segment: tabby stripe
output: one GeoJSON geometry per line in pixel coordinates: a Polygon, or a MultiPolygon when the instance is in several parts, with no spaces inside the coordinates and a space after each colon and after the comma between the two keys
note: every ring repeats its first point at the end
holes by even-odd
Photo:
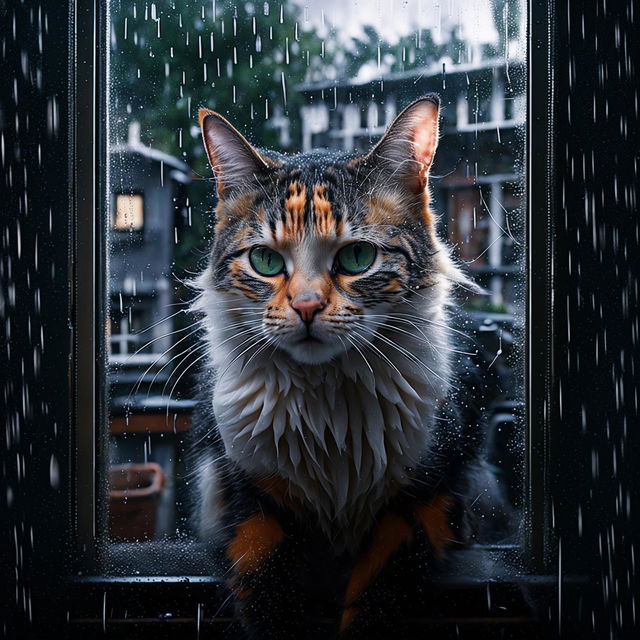
{"type": "Polygon", "coordinates": [[[413,263],[414,259],[412,255],[403,247],[395,245],[383,245],[382,248],[384,252],[399,254],[403,255],[410,264],[413,263]]]}
{"type": "Polygon", "coordinates": [[[242,248],[233,251],[230,253],[225,255],[224,259],[215,266],[216,273],[223,269],[228,269],[228,265],[232,260],[241,255],[248,249],[242,248]]]}

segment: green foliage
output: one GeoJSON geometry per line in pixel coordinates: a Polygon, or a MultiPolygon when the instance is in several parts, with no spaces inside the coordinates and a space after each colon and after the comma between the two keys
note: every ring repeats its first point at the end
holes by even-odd
{"type": "Polygon", "coordinates": [[[322,45],[318,38],[300,28],[299,7],[290,2],[225,2],[209,3],[185,1],[149,3],[120,1],[111,4],[111,34],[110,83],[113,93],[111,130],[115,141],[126,138],[126,126],[132,120],[140,121],[143,142],[178,156],[183,156],[200,171],[207,170],[197,130],[197,109],[205,106],[228,116],[240,130],[262,146],[278,147],[278,136],[270,118],[277,108],[296,113],[299,99],[292,87],[305,79],[307,60],[320,55],[322,45]]]}
{"type": "Polygon", "coordinates": [[[345,62],[343,73],[344,77],[355,77],[364,64],[373,62],[378,65],[382,73],[400,72],[431,65],[438,62],[443,58],[449,57],[457,63],[466,43],[458,38],[457,32],[453,30],[446,41],[439,45],[435,44],[431,31],[422,29],[401,37],[396,43],[390,43],[381,37],[373,26],[368,25],[364,27],[363,37],[352,39],[352,45],[344,51],[345,62]]]}

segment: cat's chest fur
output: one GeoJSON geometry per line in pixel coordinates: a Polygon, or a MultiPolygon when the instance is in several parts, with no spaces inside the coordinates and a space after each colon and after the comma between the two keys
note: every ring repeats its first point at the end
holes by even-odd
{"type": "Polygon", "coordinates": [[[418,344],[405,344],[417,358],[414,362],[390,347],[385,352],[387,360],[348,352],[335,361],[324,365],[309,366],[294,362],[280,351],[246,365],[240,359],[219,377],[214,389],[212,401],[218,427],[228,455],[252,476],[266,478],[277,475],[288,481],[291,496],[316,514],[320,525],[338,549],[353,548],[369,527],[375,514],[399,487],[407,483],[406,468],[415,464],[428,445],[434,411],[438,402],[446,393],[447,363],[440,353],[418,344]]]}

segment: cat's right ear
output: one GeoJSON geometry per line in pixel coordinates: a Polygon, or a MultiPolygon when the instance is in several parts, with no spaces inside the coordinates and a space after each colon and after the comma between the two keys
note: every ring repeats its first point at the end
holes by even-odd
{"type": "Polygon", "coordinates": [[[208,158],[217,180],[217,188],[218,194],[221,199],[226,197],[234,190],[242,187],[269,169],[273,167],[273,163],[267,159],[263,158],[257,151],[226,119],[216,112],[202,108],[199,112],[199,121],[208,158]]]}
{"type": "Polygon", "coordinates": [[[423,193],[427,186],[429,173],[438,143],[440,99],[438,95],[432,93],[415,100],[398,115],[381,139],[365,158],[365,164],[382,169],[390,181],[394,180],[409,188],[414,193],[423,193]]]}

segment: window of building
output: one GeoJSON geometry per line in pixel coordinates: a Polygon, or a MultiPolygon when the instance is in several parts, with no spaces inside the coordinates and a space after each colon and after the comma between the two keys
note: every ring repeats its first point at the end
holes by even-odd
{"type": "Polygon", "coordinates": [[[144,198],[142,194],[130,194],[116,193],[114,198],[115,202],[115,207],[113,217],[113,228],[117,231],[141,231],[144,225],[144,198]]]}

